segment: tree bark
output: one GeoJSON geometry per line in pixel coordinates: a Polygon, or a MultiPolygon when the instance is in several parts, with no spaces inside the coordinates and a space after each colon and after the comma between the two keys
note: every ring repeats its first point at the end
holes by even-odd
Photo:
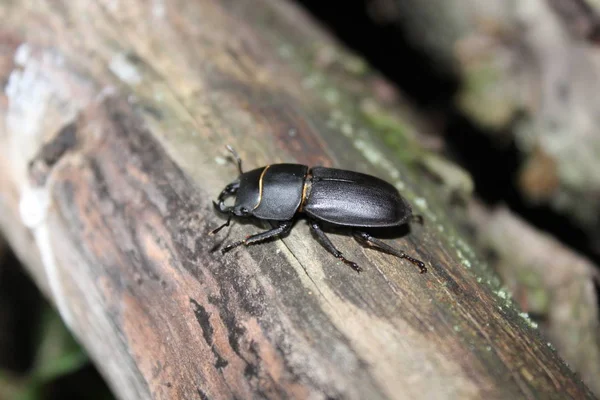
{"type": "Polygon", "coordinates": [[[594,398],[507,297],[496,279],[455,229],[448,215],[453,211],[415,164],[428,156],[415,144],[411,110],[377,101],[381,78],[345,52],[291,4],[275,1],[74,2],[25,0],[0,5],[0,75],[5,83],[0,109],[0,225],[5,236],[40,287],[48,295],[120,398],[474,398],[594,398]],[[279,161],[350,168],[378,175],[396,184],[427,221],[403,238],[392,237],[388,242],[426,261],[430,272],[421,276],[412,265],[374,251],[362,249],[345,234],[333,238],[340,250],[367,270],[359,275],[337,261],[316,243],[301,220],[284,239],[220,254],[215,246],[267,227],[236,223],[230,232],[214,239],[207,234],[221,222],[210,203],[237,172],[225,162],[224,144],[236,146],[248,169],[279,161]]]}

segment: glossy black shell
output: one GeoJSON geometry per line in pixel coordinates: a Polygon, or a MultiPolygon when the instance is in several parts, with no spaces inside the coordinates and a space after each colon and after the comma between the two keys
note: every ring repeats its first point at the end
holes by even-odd
{"type": "Polygon", "coordinates": [[[243,215],[242,208],[248,210],[249,214],[258,218],[263,219],[284,221],[292,219],[301,204],[304,183],[309,167],[299,164],[275,164],[250,171],[241,175],[239,188],[237,192],[234,208],[235,215],[243,215]]]}
{"type": "Polygon", "coordinates": [[[337,225],[361,227],[388,227],[401,225],[407,222],[412,213],[411,207],[391,184],[373,176],[351,171],[321,167],[315,167],[309,170],[307,166],[298,164],[274,164],[244,173],[240,176],[240,182],[233,211],[237,216],[252,216],[261,219],[284,221],[291,220],[300,209],[310,217],[337,225]],[[305,188],[307,176],[310,181],[305,188]]]}
{"type": "Polygon", "coordinates": [[[362,227],[384,227],[397,226],[406,223],[412,214],[411,207],[400,195],[394,186],[385,181],[373,176],[351,171],[320,167],[311,168],[312,182],[310,191],[303,208],[303,212],[314,218],[338,225],[362,227]]]}

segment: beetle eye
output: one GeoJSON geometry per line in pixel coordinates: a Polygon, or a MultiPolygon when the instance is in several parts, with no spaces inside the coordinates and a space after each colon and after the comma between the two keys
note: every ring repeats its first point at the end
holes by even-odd
{"type": "Polygon", "coordinates": [[[249,212],[249,210],[247,208],[243,207],[240,210],[240,212],[243,214],[248,214],[249,212]]]}

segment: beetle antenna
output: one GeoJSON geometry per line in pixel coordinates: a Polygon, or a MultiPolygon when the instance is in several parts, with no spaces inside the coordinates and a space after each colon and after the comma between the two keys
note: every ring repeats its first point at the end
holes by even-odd
{"type": "Polygon", "coordinates": [[[209,232],[210,237],[211,236],[214,235],[224,228],[229,226],[232,218],[233,213],[229,213],[229,215],[227,221],[223,224],[215,229],[209,232]]]}
{"type": "Polygon", "coordinates": [[[241,175],[243,174],[242,167],[242,161],[238,154],[237,153],[233,148],[232,146],[228,145],[226,147],[228,151],[232,154],[237,164],[239,173],[241,175]]]}

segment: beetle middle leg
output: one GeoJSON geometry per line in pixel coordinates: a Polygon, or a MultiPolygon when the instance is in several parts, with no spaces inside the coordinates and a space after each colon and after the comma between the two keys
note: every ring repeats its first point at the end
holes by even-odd
{"type": "Polygon", "coordinates": [[[361,272],[362,268],[357,264],[345,258],[342,254],[333,244],[330,240],[321,229],[319,223],[315,221],[309,221],[309,225],[311,229],[316,235],[324,247],[337,258],[343,262],[348,265],[357,272],[361,272]]]}
{"type": "Polygon", "coordinates": [[[247,246],[267,239],[269,238],[287,233],[291,228],[293,224],[293,221],[285,221],[280,223],[278,227],[262,232],[249,236],[243,240],[236,242],[230,244],[226,246],[221,250],[223,254],[229,251],[238,246],[243,245],[247,246]]]}
{"type": "Polygon", "coordinates": [[[375,238],[368,233],[355,231],[354,234],[356,238],[365,242],[371,246],[379,249],[385,252],[400,258],[404,258],[416,266],[420,269],[420,273],[427,273],[427,268],[423,262],[408,255],[403,251],[395,249],[387,244],[380,240],[375,238]]]}

